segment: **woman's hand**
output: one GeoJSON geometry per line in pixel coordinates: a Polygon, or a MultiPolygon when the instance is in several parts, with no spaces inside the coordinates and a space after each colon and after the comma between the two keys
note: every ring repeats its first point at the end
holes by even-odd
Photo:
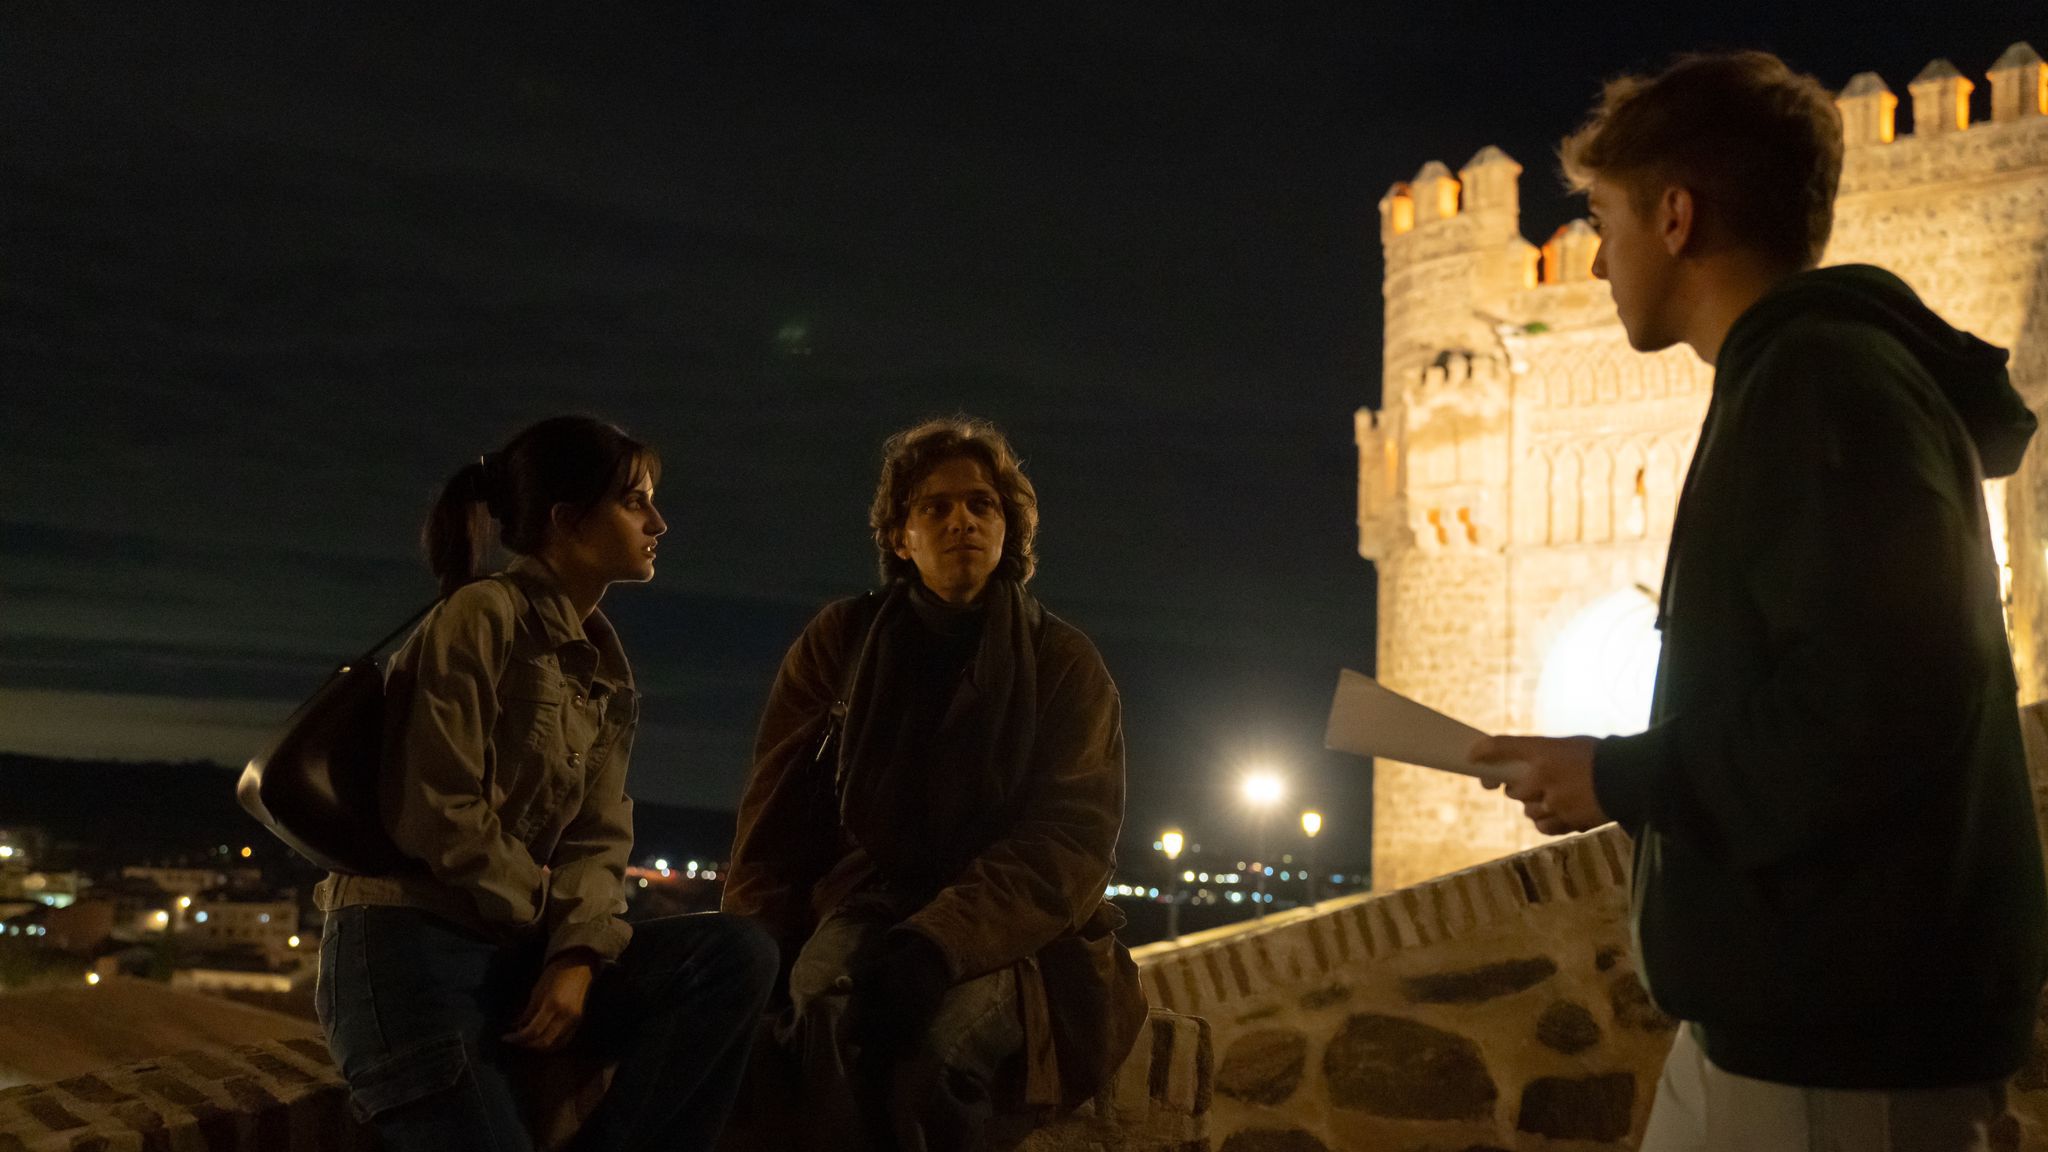
{"type": "Polygon", "coordinates": [[[600,961],[593,953],[578,950],[564,953],[549,962],[538,977],[526,1009],[511,1031],[502,1038],[507,1043],[541,1053],[555,1052],[567,1045],[580,1026],[589,989],[600,961]]]}

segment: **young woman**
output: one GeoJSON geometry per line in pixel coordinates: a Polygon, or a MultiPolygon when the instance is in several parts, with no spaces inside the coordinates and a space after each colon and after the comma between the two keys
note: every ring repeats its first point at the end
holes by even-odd
{"type": "Polygon", "coordinates": [[[596,1149],[710,1149],[730,1107],[777,964],[775,948],[751,922],[721,915],[682,916],[626,925],[622,874],[632,842],[631,805],[624,788],[638,701],[624,651],[597,603],[611,583],[650,581],[665,524],[654,503],[658,456],[617,428],[583,416],[561,416],[537,423],[449,479],[423,530],[426,555],[445,596],[394,657],[387,681],[389,726],[382,812],[390,833],[416,866],[389,876],[330,875],[317,892],[327,916],[316,1005],[357,1111],[395,1152],[531,1148],[515,1086],[522,1064],[570,1045],[617,1064],[609,1092],[583,1124],[576,1145],[596,1149]],[[493,522],[514,563],[487,578],[479,570],[493,522]]]}

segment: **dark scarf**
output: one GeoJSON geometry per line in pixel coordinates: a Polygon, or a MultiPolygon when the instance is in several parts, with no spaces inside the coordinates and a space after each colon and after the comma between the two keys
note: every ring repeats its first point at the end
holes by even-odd
{"type": "Polygon", "coordinates": [[[950,882],[1014,817],[1014,805],[1029,766],[1037,722],[1037,641],[1042,612],[1034,599],[1016,582],[998,578],[984,591],[980,642],[933,730],[903,722],[933,702],[908,698],[931,678],[917,664],[931,649],[930,638],[911,631],[930,627],[918,618],[908,584],[899,581],[884,595],[859,655],[840,744],[840,822],[893,888],[928,894],[950,882]]]}

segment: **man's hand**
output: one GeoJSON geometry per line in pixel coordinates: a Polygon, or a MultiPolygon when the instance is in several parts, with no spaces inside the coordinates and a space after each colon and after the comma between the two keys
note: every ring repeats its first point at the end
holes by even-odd
{"type": "Polygon", "coordinates": [[[909,1053],[927,1030],[952,982],[946,958],[935,943],[920,933],[904,929],[891,930],[874,953],[852,975],[852,1026],[863,1050],[863,1060],[878,1058],[890,1062],[909,1053]]]}
{"type": "Polygon", "coordinates": [[[560,954],[545,966],[537,980],[526,1008],[514,1028],[502,1038],[507,1043],[541,1053],[559,1052],[572,1039],[582,1022],[587,995],[600,961],[595,954],[580,949],[560,954]]]}
{"type": "MultiPolygon", "coordinates": [[[[1474,745],[1469,758],[1478,763],[1522,763],[1527,769],[1517,782],[1504,785],[1508,796],[1523,803],[1526,814],[1540,832],[1551,835],[1590,830],[1610,821],[1598,803],[1593,784],[1593,761],[1598,742],[1594,737],[1577,736],[1562,738],[1526,737],[1490,737],[1474,745]]],[[[1485,787],[1500,787],[1490,781],[1485,787]]]]}

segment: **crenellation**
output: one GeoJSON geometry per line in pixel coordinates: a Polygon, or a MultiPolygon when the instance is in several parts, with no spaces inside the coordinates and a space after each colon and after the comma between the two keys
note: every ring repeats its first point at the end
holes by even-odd
{"type": "Polygon", "coordinates": [[[1594,279],[1592,266],[1599,247],[1599,236],[1586,219],[1575,219],[1558,228],[1542,249],[1543,261],[1542,284],[1549,285],[1582,282],[1594,279]]]}
{"type": "Polygon", "coordinates": [[[1843,119],[1845,143],[1851,149],[1869,145],[1892,143],[1896,134],[1896,111],[1899,101],[1880,76],[1872,71],[1856,74],[1835,101],[1843,119]]]}
{"type": "Polygon", "coordinates": [[[1519,221],[1519,180],[1524,168],[1498,147],[1489,145],[1483,148],[1471,158],[1459,173],[1463,185],[1466,210],[1475,212],[1504,213],[1519,221]]]}
{"type": "Polygon", "coordinates": [[[1970,125],[1969,98],[1975,86],[1946,58],[1933,60],[1909,85],[1914,107],[1914,136],[1923,138],[1967,130],[1970,125]]]}
{"type": "Polygon", "coordinates": [[[2048,116],[2048,65],[2034,48],[2026,42],[2016,42],[2007,49],[1991,67],[1987,74],[1992,86],[1992,122],[2001,124],[2025,118],[2048,116]]]}
{"type": "MultiPolygon", "coordinates": [[[[1510,201],[1522,169],[1498,149],[1481,149],[1455,178],[1440,164],[1425,165],[1408,188],[1419,208],[1435,188],[1436,218],[1387,238],[1383,409],[1358,414],[1360,551],[1380,569],[1379,677],[1391,686],[1490,730],[1540,731],[1559,721],[1540,705],[1543,684],[1570,629],[1605,611],[1632,619],[1651,613],[1676,504],[1711,388],[1712,370],[1683,346],[1646,356],[1629,347],[1606,284],[1590,277],[1599,238],[1581,221],[1561,228],[1540,252],[1522,236],[1510,201]],[[1453,214],[1442,215],[1446,180],[1462,189],[1453,214]]],[[[2011,374],[2024,397],[2048,418],[2048,87],[2048,70],[2030,46],[2016,43],[1991,67],[1992,117],[1974,124],[1968,118],[1969,80],[1941,61],[1914,79],[1915,131],[1895,135],[1896,98],[1879,75],[1864,72],[1840,90],[1847,153],[1827,263],[1872,262],[1895,270],[1946,318],[2012,351],[2011,374]]],[[[1374,876],[1382,887],[1405,884],[1543,842],[1511,804],[1456,777],[1382,762],[1375,773],[1374,876]]],[[[2015,663],[2025,700],[2048,695],[2048,450],[2037,450],[2003,491],[2015,663]]]]}
{"type": "Polygon", "coordinates": [[[1460,183],[1442,162],[1432,160],[1423,165],[1410,182],[1416,200],[1418,228],[1433,225],[1436,221],[1452,219],[1459,214],[1461,189],[1460,183]]]}

